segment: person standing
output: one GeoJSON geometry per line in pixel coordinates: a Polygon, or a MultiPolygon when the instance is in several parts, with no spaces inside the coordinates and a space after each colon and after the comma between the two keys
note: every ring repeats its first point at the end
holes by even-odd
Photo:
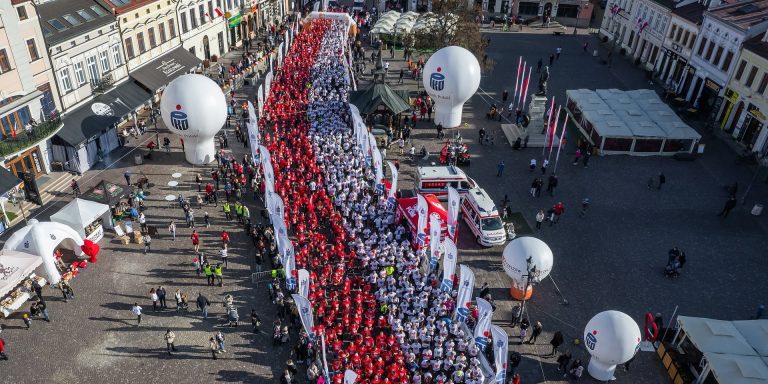
{"type": "Polygon", "coordinates": [[[542,173],[542,175],[546,174],[547,168],[549,164],[549,160],[548,159],[544,159],[542,163],[541,169],[542,173]]]}
{"type": "Polygon", "coordinates": [[[504,167],[504,161],[502,160],[497,166],[497,177],[501,177],[503,173],[504,167]]]}
{"type": "Polygon", "coordinates": [[[554,223],[559,223],[560,218],[561,216],[564,212],[564,204],[561,202],[556,203],[553,208],[555,217],[554,219],[554,223]]]}
{"type": "Polygon", "coordinates": [[[532,197],[536,197],[536,190],[538,183],[538,179],[536,178],[533,179],[530,190],[530,195],[531,193],[532,197]]]}
{"type": "Polygon", "coordinates": [[[564,337],[561,331],[556,331],[552,338],[550,342],[550,345],[552,345],[552,352],[548,355],[553,356],[557,353],[557,349],[564,341],[564,337]]]}
{"type": "Polygon", "coordinates": [[[663,185],[666,181],[666,178],[663,172],[659,172],[658,175],[658,185],[657,189],[660,190],[661,190],[663,185]]]}
{"type": "Polygon", "coordinates": [[[47,306],[45,302],[41,299],[40,298],[37,302],[37,306],[39,311],[43,318],[46,322],[50,322],[49,314],[47,310],[47,306]]]}
{"type": "Polygon", "coordinates": [[[557,49],[556,47],[556,60],[559,60],[559,58],[562,52],[562,48],[558,47],[557,49]]]}
{"type": "Polygon", "coordinates": [[[221,248],[220,253],[221,258],[224,263],[224,268],[227,269],[228,267],[228,251],[226,243],[224,243],[221,248]]]}
{"type": "Polygon", "coordinates": [[[182,294],[179,288],[178,290],[178,287],[174,294],[174,296],[176,304],[176,310],[177,312],[180,311],[182,304],[182,294]]]}
{"type": "Polygon", "coordinates": [[[260,330],[261,320],[255,309],[252,309],[251,314],[251,318],[253,330],[254,333],[259,334],[260,330]]]}
{"type": "Polygon", "coordinates": [[[543,222],[545,218],[545,214],[543,209],[540,209],[536,215],[536,229],[539,230],[540,230],[543,222]]]}
{"type": "Polygon", "coordinates": [[[589,198],[584,198],[581,203],[581,207],[580,216],[581,218],[585,217],[585,216],[590,204],[590,202],[589,198]]]}
{"type": "Polygon", "coordinates": [[[216,264],[214,271],[215,276],[218,282],[220,287],[223,287],[223,272],[221,264],[216,264]]]}
{"type": "Polygon", "coordinates": [[[209,348],[212,354],[212,359],[214,360],[218,359],[216,355],[218,350],[218,345],[216,342],[214,337],[210,337],[209,342],[209,348]]]}
{"type": "Polygon", "coordinates": [[[23,317],[23,321],[25,325],[27,330],[29,330],[31,326],[32,322],[32,320],[30,316],[26,313],[24,313],[22,317],[23,317]]]}
{"type": "Polygon", "coordinates": [[[502,95],[502,106],[505,106],[507,102],[509,93],[508,92],[506,89],[504,89],[502,95]]]}
{"type": "Polygon", "coordinates": [[[196,301],[196,303],[197,307],[201,310],[203,318],[207,320],[208,312],[208,308],[210,305],[210,303],[208,299],[200,293],[198,293],[198,297],[196,301]]]}
{"type": "Polygon", "coordinates": [[[557,187],[558,181],[557,175],[553,173],[549,176],[548,181],[548,188],[547,190],[551,196],[554,196],[556,187],[557,187]]]}
{"type": "Polygon", "coordinates": [[[723,208],[720,213],[719,212],[717,216],[724,218],[726,218],[731,210],[736,207],[737,200],[735,196],[730,196],[726,202],[723,208]]]}
{"type": "Polygon", "coordinates": [[[126,181],[126,183],[129,187],[131,184],[131,176],[130,172],[126,171],[124,174],[124,177],[126,181]]]}
{"type": "Polygon", "coordinates": [[[137,315],[137,325],[139,325],[141,324],[142,314],[142,307],[141,307],[136,303],[135,302],[131,310],[131,311],[136,317],[137,315]]]}
{"type": "Polygon", "coordinates": [[[145,218],[144,212],[140,212],[138,218],[141,230],[142,233],[146,233],[148,232],[147,229],[146,216],[145,218]]]}
{"type": "Polygon", "coordinates": [[[166,295],[167,293],[164,287],[160,286],[156,291],[161,309],[167,309],[166,299],[166,295]]]}
{"type": "Polygon", "coordinates": [[[232,219],[231,212],[231,207],[229,201],[225,201],[223,204],[223,211],[227,220],[231,220],[232,219]]]}
{"type": "Polygon", "coordinates": [[[536,341],[538,337],[542,332],[543,331],[543,327],[540,321],[537,321],[534,325],[529,339],[527,344],[535,344],[536,341]]]}
{"type": "Polygon", "coordinates": [[[549,66],[552,67],[555,59],[555,55],[553,54],[551,54],[549,58],[549,66]]]}
{"type": "Polygon", "coordinates": [[[196,253],[199,253],[199,246],[200,240],[196,230],[193,230],[193,231],[190,237],[193,246],[196,253]]]}
{"type": "Polygon", "coordinates": [[[543,184],[543,179],[539,178],[538,177],[535,181],[535,197],[539,197],[541,196],[541,192],[544,182],[543,184]]]}
{"type": "Polygon", "coordinates": [[[215,335],[215,339],[218,345],[218,348],[220,353],[224,353],[226,352],[225,347],[225,337],[220,330],[215,335]]]}
{"type": "Polygon", "coordinates": [[[147,234],[143,236],[144,250],[144,254],[146,254],[151,251],[151,236],[148,234],[147,234]]]}
{"type": "Polygon", "coordinates": [[[158,309],[159,296],[154,288],[151,288],[150,293],[149,291],[150,298],[152,302],[153,307],[153,311],[157,311],[158,309]]]}
{"type": "Polygon", "coordinates": [[[399,77],[398,84],[402,84],[403,83],[404,73],[404,68],[401,68],[399,73],[399,77]]]}
{"type": "Polygon", "coordinates": [[[207,285],[209,286],[213,285],[214,279],[213,273],[213,269],[209,263],[205,262],[204,263],[202,268],[207,280],[207,285]]]}
{"type": "Polygon", "coordinates": [[[7,361],[9,359],[6,353],[5,345],[5,341],[1,338],[0,339],[0,358],[7,361]]]}
{"type": "Polygon", "coordinates": [[[176,227],[175,220],[171,220],[171,221],[168,228],[169,232],[172,236],[172,241],[175,241],[176,237],[176,227]]]}
{"type": "Polygon", "coordinates": [[[165,340],[167,345],[167,349],[168,355],[172,355],[172,351],[176,353],[177,350],[174,343],[175,343],[175,333],[168,329],[164,337],[165,340]]]}

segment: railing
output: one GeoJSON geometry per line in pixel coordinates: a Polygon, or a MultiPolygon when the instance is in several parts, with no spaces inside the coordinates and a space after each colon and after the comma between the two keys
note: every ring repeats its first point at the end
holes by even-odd
{"type": "Polygon", "coordinates": [[[60,117],[52,120],[41,123],[34,127],[32,129],[29,133],[23,130],[17,131],[16,137],[6,136],[0,142],[0,156],[7,156],[33,146],[40,141],[44,139],[61,127],[62,123],[60,117]]]}

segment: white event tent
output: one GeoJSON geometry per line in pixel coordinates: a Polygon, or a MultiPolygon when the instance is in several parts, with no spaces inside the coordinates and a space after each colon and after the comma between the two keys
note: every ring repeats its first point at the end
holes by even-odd
{"type": "Polygon", "coordinates": [[[35,219],[31,219],[27,225],[14,233],[5,243],[3,250],[11,250],[25,252],[42,258],[42,263],[46,273],[48,282],[53,285],[58,284],[61,278],[60,274],[56,266],[53,254],[57,247],[63,246],[65,248],[73,250],[77,256],[84,254],[80,248],[84,241],[79,233],[72,228],[64,224],[53,222],[40,222],[35,219]]]}
{"type": "Polygon", "coordinates": [[[39,256],[17,251],[9,250],[1,250],[0,255],[0,297],[3,297],[12,290],[28,276],[40,265],[42,264],[42,260],[39,256]]]}
{"type": "MultiPolygon", "coordinates": [[[[108,229],[112,229],[111,219],[111,215],[109,206],[98,202],[76,198],[63,207],[62,209],[50,216],[50,221],[61,223],[66,225],[77,231],[82,238],[86,238],[85,228],[101,217],[102,225],[108,229]]],[[[99,239],[91,239],[95,242],[99,239]]]]}
{"type": "Polygon", "coordinates": [[[691,153],[695,150],[701,137],[696,131],[682,121],[669,106],[662,102],[654,91],[646,89],[623,91],[616,89],[590,90],[589,89],[567,90],[567,99],[566,110],[572,120],[586,138],[605,154],[657,155],[671,155],[682,152],[691,153]]]}

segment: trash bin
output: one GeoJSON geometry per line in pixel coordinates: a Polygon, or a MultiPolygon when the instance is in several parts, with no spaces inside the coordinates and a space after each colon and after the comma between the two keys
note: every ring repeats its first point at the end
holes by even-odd
{"type": "Polygon", "coordinates": [[[763,205],[761,204],[755,204],[751,211],[751,214],[755,216],[760,216],[762,213],[763,209],[763,205]]]}
{"type": "Polygon", "coordinates": [[[134,159],[135,165],[139,165],[143,164],[143,156],[140,154],[136,154],[134,157],[134,159]]]}

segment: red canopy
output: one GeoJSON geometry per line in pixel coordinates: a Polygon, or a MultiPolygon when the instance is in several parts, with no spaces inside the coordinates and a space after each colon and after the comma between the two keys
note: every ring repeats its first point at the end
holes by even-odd
{"type": "MultiPolygon", "coordinates": [[[[412,232],[413,238],[416,238],[418,221],[417,197],[401,198],[397,200],[398,204],[398,208],[396,212],[396,222],[400,222],[404,218],[406,219],[412,232]]],[[[437,215],[439,219],[441,228],[441,240],[448,236],[447,227],[447,210],[438,199],[435,195],[429,194],[424,196],[427,202],[428,208],[428,216],[437,215]]],[[[429,244],[429,219],[425,230],[427,237],[425,244],[429,244]]],[[[414,242],[413,247],[419,249],[418,242],[414,242]]]]}

